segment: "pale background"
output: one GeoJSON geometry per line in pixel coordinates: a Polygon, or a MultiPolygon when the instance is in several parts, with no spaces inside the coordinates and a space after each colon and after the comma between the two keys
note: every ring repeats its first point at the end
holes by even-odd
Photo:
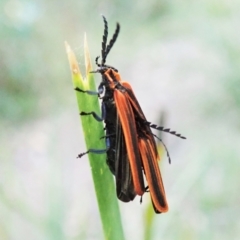
{"type": "MultiPolygon", "coordinates": [[[[0,4],[1,8],[0,47],[0,187],[0,239],[51,240],[103,239],[103,235],[87,157],[80,159],[76,159],[77,154],[85,150],[74,91],[72,85],[69,67],[64,47],[65,39],[72,46],[78,58],[81,68],[84,69],[83,49],[83,35],[87,33],[92,60],[100,54],[103,29],[101,14],[105,15],[109,22],[110,34],[114,32],[116,21],[121,24],[121,31],[118,39],[108,58],[108,64],[118,68],[123,79],[130,82],[149,121],[158,123],[161,112],[165,112],[166,120],[165,125],[181,133],[189,139],[181,140],[168,134],[162,134],[172,158],[172,165],[168,164],[167,157],[163,157],[161,168],[170,209],[169,213],[156,216],[153,226],[153,239],[192,239],[231,240],[240,238],[240,86],[240,2],[227,0],[179,1],[156,0],[140,1],[95,1],[56,1],[2,0],[0,4]]],[[[126,239],[143,239],[144,223],[144,215],[150,201],[147,193],[141,206],[137,197],[134,202],[127,204],[119,202],[126,239]]]]}

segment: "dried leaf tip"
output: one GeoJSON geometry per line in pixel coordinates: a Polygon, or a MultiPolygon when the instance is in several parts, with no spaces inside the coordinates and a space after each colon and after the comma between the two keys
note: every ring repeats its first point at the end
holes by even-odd
{"type": "Polygon", "coordinates": [[[79,70],[78,63],[76,57],[69,44],[65,41],[65,46],[68,57],[69,62],[71,71],[74,73],[72,74],[80,74],[81,76],[80,68],[79,70]]]}
{"type": "Polygon", "coordinates": [[[84,50],[85,60],[86,72],[86,76],[91,70],[92,72],[92,66],[90,58],[90,55],[87,42],[87,37],[85,32],[84,37],[84,50]]]}

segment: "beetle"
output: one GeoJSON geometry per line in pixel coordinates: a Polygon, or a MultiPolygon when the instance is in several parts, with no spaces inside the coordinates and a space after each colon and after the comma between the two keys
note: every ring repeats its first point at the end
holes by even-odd
{"type": "MultiPolygon", "coordinates": [[[[80,116],[92,115],[98,121],[104,121],[106,135],[104,136],[106,144],[106,149],[89,149],[85,152],[78,155],[79,158],[88,153],[101,154],[106,153],[107,157],[106,161],[110,170],[116,179],[116,190],[117,196],[121,201],[126,202],[132,201],[136,195],[142,196],[145,192],[149,191],[150,193],[154,209],[156,213],[168,212],[168,206],[166,196],[160,171],[158,164],[159,157],[155,140],[156,136],[152,133],[151,128],[170,133],[180,138],[185,139],[182,135],[163,127],[160,127],[147,121],[145,116],[139,104],[131,86],[128,82],[122,81],[121,77],[117,69],[111,66],[105,64],[107,56],[117,39],[120,29],[119,23],[117,23],[116,29],[111,40],[107,45],[108,29],[108,24],[106,19],[103,15],[104,27],[104,31],[102,43],[101,60],[99,64],[99,55],[95,61],[98,69],[92,73],[100,73],[102,78],[97,92],[89,90],[83,90],[78,87],[74,89],[79,92],[98,96],[102,101],[102,115],[98,116],[95,112],[81,112],[80,116]],[[148,186],[144,185],[144,173],[145,175],[148,186]]],[[[164,144],[165,148],[170,161],[169,154],[164,144]]]]}

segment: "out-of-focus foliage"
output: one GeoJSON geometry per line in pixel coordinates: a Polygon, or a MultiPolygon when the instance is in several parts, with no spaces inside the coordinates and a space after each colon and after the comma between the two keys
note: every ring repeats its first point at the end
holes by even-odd
{"type": "MultiPolygon", "coordinates": [[[[124,79],[130,82],[149,121],[153,122],[158,119],[158,113],[164,110],[167,116],[166,127],[170,127],[188,137],[185,142],[164,134],[163,138],[171,155],[172,164],[168,166],[166,157],[161,160],[161,169],[170,209],[169,213],[160,215],[154,218],[150,236],[156,239],[238,239],[240,234],[239,180],[240,156],[239,124],[240,120],[240,36],[238,32],[240,17],[240,2],[236,0],[171,1],[121,1],[117,0],[109,1],[37,1],[1,0],[0,5],[1,9],[0,24],[0,129],[0,239],[49,239],[102,239],[103,237],[88,164],[86,159],[76,160],[76,155],[85,150],[79,127],[79,118],[64,46],[66,39],[76,51],[81,68],[84,64],[83,55],[83,34],[87,32],[93,60],[100,53],[103,25],[100,14],[104,14],[108,20],[111,33],[117,20],[121,25],[121,31],[118,39],[108,58],[107,63],[117,68],[124,79]]],[[[145,193],[142,206],[138,200],[127,204],[120,203],[123,216],[123,224],[126,234],[126,239],[142,239],[144,228],[142,218],[150,200],[145,193]]]]}

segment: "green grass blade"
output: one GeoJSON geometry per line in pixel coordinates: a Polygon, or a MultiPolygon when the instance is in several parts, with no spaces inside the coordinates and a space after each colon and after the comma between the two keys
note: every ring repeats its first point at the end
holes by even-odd
{"type": "MultiPolygon", "coordinates": [[[[119,208],[115,191],[115,186],[113,178],[106,164],[106,154],[88,154],[90,164],[99,208],[105,239],[114,240],[123,240],[124,237],[119,208]]],[[[94,74],[90,73],[92,69],[87,45],[86,36],[84,47],[85,53],[86,79],[83,79],[79,68],[77,62],[75,55],[68,44],[65,43],[72,74],[73,85],[82,89],[96,91],[94,79],[94,74]]],[[[81,120],[86,144],[86,148],[105,149],[106,147],[104,139],[100,140],[103,135],[104,137],[103,124],[98,122],[91,116],[82,116],[81,120]]],[[[100,110],[98,98],[97,96],[91,96],[87,94],[80,93],[76,91],[77,100],[79,109],[79,112],[84,111],[88,112],[93,111],[100,115],[100,110]]]]}

